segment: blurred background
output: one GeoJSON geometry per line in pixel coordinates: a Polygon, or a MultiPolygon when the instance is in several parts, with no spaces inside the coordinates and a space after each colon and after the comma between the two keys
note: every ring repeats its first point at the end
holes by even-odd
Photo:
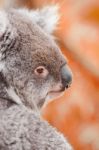
{"type": "Polygon", "coordinates": [[[73,83],[70,89],[68,89],[62,97],[55,100],[50,103],[47,107],[43,109],[42,113],[43,117],[47,120],[60,131],[64,134],[64,135],[70,142],[73,146],[75,150],[99,150],[99,1],[97,0],[53,0],[4,0],[0,0],[1,8],[6,4],[8,5],[13,3],[18,7],[22,6],[27,7],[30,9],[39,8],[46,5],[58,3],[60,6],[60,10],[61,18],[58,26],[58,30],[54,33],[63,52],[68,59],[74,76],[73,79],[73,83]]]}

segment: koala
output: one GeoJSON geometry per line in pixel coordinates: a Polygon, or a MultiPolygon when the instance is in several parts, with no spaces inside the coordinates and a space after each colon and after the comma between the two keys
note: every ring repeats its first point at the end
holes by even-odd
{"type": "Polygon", "coordinates": [[[59,94],[69,87],[72,81],[72,74],[70,69],[65,58],[60,49],[56,43],[52,33],[56,27],[58,19],[57,10],[57,6],[49,6],[51,7],[46,7],[39,10],[29,11],[26,9],[13,9],[15,8],[1,10],[0,13],[0,69],[0,150],[73,150],[72,147],[64,137],[63,135],[50,125],[47,121],[43,120],[39,113],[44,104],[49,97],[54,94],[59,94]]]}

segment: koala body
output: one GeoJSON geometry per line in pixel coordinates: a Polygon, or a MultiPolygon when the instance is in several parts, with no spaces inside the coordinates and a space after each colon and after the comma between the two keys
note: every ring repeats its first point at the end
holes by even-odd
{"type": "Polygon", "coordinates": [[[5,10],[0,12],[0,21],[1,19],[0,28],[0,150],[72,150],[71,146],[68,143],[62,135],[58,132],[39,116],[35,109],[41,109],[48,96],[54,93],[59,93],[65,90],[69,85],[71,81],[72,77],[71,73],[66,61],[59,48],[53,39],[51,34],[55,27],[58,18],[56,14],[56,8],[52,7],[53,8],[48,7],[38,11],[33,11],[29,12],[23,9],[16,10],[16,9],[5,10]]]}

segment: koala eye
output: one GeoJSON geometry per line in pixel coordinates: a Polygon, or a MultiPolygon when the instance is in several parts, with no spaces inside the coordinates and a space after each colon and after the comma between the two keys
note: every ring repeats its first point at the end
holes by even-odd
{"type": "Polygon", "coordinates": [[[47,69],[43,66],[41,66],[37,67],[34,71],[35,75],[39,76],[40,77],[45,78],[48,74],[49,73],[47,69]]]}

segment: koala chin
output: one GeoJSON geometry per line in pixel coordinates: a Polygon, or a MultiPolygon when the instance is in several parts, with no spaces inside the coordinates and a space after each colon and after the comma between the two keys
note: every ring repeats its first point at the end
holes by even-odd
{"type": "Polygon", "coordinates": [[[0,11],[0,74],[0,150],[72,150],[71,146],[63,136],[46,122],[42,119],[37,110],[42,108],[46,100],[49,95],[62,92],[69,87],[72,81],[72,73],[68,65],[64,56],[55,42],[52,34],[57,24],[59,18],[57,11],[57,6],[51,6],[49,7],[45,7],[40,10],[29,11],[26,9],[15,9],[13,8],[0,11]]]}

